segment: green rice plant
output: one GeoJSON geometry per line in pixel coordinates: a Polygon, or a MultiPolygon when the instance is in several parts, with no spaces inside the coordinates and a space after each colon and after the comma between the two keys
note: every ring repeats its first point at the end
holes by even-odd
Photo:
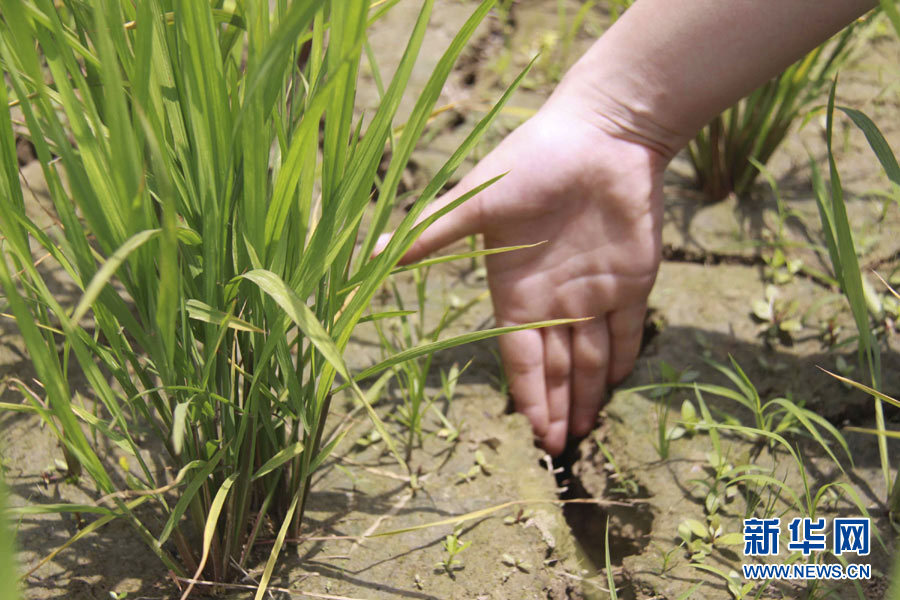
{"type": "MultiPolygon", "coordinates": [[[[419,358],[404,362],[394,368],[404,404],[398,408],[397,418],[407,431],[407,452],[411,451],[415,440],[421,445],[422,429],[422,419],[430,403],[426,395],[427,380],[434,354],[430,354],[419,358]]],[[[399,311],[401,343],[396,345],[385,333],[377,322],[376,327],[383,348],[389,354],[396,354],[403,347],[414,347],[419,340],[436,341],[442,327],[437,327],[432,338],[426,338],[424,328],[426,288],[428,267],[414,272],[418,311],[404,311],[404,303],[396,285],[392,283],[392,288],[399,311]],[[414,315],[418,316],[417,323],[411,324],[409,318],[414,315]]]]}
{"type": "MultiPolygon", "coordinates": [[[[827,374],[837,379],[848,386],[856,388],[870,395],[877,402],[883,402],[900,409],[900,401],[877,390],[843,376],[824,370],[827,374]]],[[[900,485],[895,477],[888,499],[888,507],[895,520],[895,524],[900,531],[900,493],[900,485]]],[[[886,438],[900,439],[900,431],[890,430],[879,426],[875,429],[856,427],[847,427],[847,431],[852,431],[876,435],[881,439],[886,438]]]]}
{"type": "Polygon", "coordinates": [[[604,556],[606,577],[608,586],[609,595],[611,600],[617,600],[618,598],[617,589],[615,583],[610,553],[609,530],[609,518],[607,515],[606,526],[604,532],[604,556]]]}
{"type": "MultiPolygon", "coordinates": [[[[832,439],[841,447],[851,464],[853,463],[846,440],[832,424],[815,412],[799,404],[791,398],[777,397],[764,401],[755,386],[734,358],[730,356],[730,367],[711,360],[706,361],[730,381],[733,387],[705,383],[672,381],[651,384],[629,388],[628,392],[651,392],[660,388],[675,389],[694,389],[696,394],[706,393],[735,402],[751,413],[754,423],[753,427],[744,427],[734,418],[727,419],[727,426],[745,433],[749,439],[767,443],[771,448],[779,444],[783,434],[788,433],[807,437],[820,446],[839,468],[843,468],[832,448],[828,438],[832,439]]],[[[678,424],[683,427],[697,429],[702,427],[688,419],[678,424]]],[[[711,434],[715,452],[722,457],[718,447],[717,435],[711,434]]],[[[702,410],[706,404],[700,404],[702,410]]],[[[688,415],[694,411],[687,410],[688,415]]],[[[710,420],[703,414],[705,420],[710,420]]]]}
{"type": "Polygon", "coordinates": [[[452,534],[448,534],[442,542],[442,546],[446,553],[446,557],[435,565],[435,569],[447,573],[452,579],[454,576],[454,571],[464,569],[463,562],[455,557],[465,551],[472,543],[471,541],[463,542],[459,540],[460,531],[457,529],[452,534]]]}
{"type": "MultiPolygon", "coordinates": [[[[717,116],[697,134],[687,147],[688,157],[692,166],[697,184],[711,202],[718,201],[733,193],[742,198],[750,189],[761,171],[755,165],[765,165],[786,137],[792,125],[797,119],[810,111],[837,72],[852,56],[855,50],[863,43],[876,14],[870,13],[851,24],[831,40],[814,49],[775,78],[762,85],[736,104],[717,116]]],[[[610,16],[614,22],[634,0],[610,0],[610,16]]],[[[885,0],[882,4],[889,15],[897,11],[896,6],[885,0]]]]}
{"type": "Polygon", "coordinates": [[[19,596],[17,586],[15,571],[16,560],[14,550],[14,539],[6,510],[7,500],[7,493],[5,484],[0,479],[0,583],[0,600],[17,600],[19,596]]]}
{"type": "Polygon", "coordinates": [[[640,492],[640,485],[632,473],[626,470],[622,469],[610,451],[601,440],[596,439],[597,446],[605,458],[605,467],[610,473],[609,477],[610,483],[609,489],[611,493],[623,495],[627,497],[636,497],[640,492]]]}
{"type": "Polygon", "coordinates": [[[829,275],[807,265],[799,258],[789,258],[787,254],[792,248],[806,248],[814,251],[824,256],[827,251],[821,244],[811,244],[793,241],[787,238],[785,229],[788,219],[800,219],[802,215],[798,211],[788,208],[783,199],[774,176],[768,168],[751,156],[748,161],[759,171],[772,191],[776,203],[777,215],[777,224],[773,233],[773,240],[759,240],[760,245],[770,248],[771,253],[764,252],[762,258],[766,265],[764,272],[764,278],[777,285],[784,284],[792,281],[795,275],[801,272],[819,281],[827,286],[837,287],[837,282],[829,275]]]}
{"type": "Polygon", "coordinates": [[[634,0],[607,0],[606,5],[612,22],[615,22],[634,2],[634,0]]]}
{"type": "MultiPolygon", "coordinates": [[[[435,343],[446,328],[487,297],[487,291],[466,303],[457,305],[451,302],[444,309],[437,325],[430,330],[426,327],[428,283],[428,277],[432,265],[445,261],[447,257],[438,257],[418,263],[412,273],[418,310],[406,310],[403,298],[396,284],[391,281],[391,288],[398,309],[395,313],[399,320],[399,335],[388,336],[378,320],[374,323],[384,352],[388,355],[396,354],[404,349],[412,348],[422,343],[435,343]]],[[[422,444],[422,419],[433,406],[437,396],[427,394],[426,388],[432,365],[434,352],[403,362],[394,367],[403,401],[397,412],[396,418],[407,432],[407,452],[411,451],[414,443],[422,444]]],[[[474,261],[480,256],[521,249],[522,246],[485,250],[476,250],[453,256],[454,260],[468,258],[474,261]]],[[[442,388],[448,401],[452,400],[452,392],[458,376],[458,371],[451,383],[444,378],[442,388]]],[[[441,420],[447,425],[446,420],[439,412],[441,420]]],[[[401,267],[394,272],[407,270],[401,267]]]]}
{"type": "Polygon", "coordinates": [[[114,519],[125,519],[175,576],[227,581],[247,565],[260,531],[277,531],[255,598],[263,597],[285,539],[299,534],[313,474],[347,431],[326,425],[333,395],[345,391],[357,401],[401,466],[406,468],[392,437],[357,382],[444,348],[521,328],[496,328],[410,347],[353,376],[341,358],[359,321],[390,315],[366,315],[371,300],[424,227],[497,179],[488,181],[417,225],[416,221],[485,132],[525,73],[486,115],[423,190],[382,253],[372,257],[374,242],[385,229],[403,172],[457,57],[493,3],[481,2],[439,60],[400,134],[394,135],[394,119],[426,31],[434,0],[424,0],[404,53],[373,114],[354,114],[358,67],[370,26],[397,1],[342,0],[203,2],[92,0],[0,0],[0,60],[7,85],[0,86],[0,283],[41,385],[31,389],[18,384],[26,403],[16,408],[36,413],[59,439],[72,477],[82,475],[96,487],[94,504],[29,506],[18,512],[77,512],[94,519],[37,566],[114,519]],[[47,182],[55,226],[46,231],[29,217],[19,182],[10,105],[18,104],[47,182]],[[50,278],[60,278],[81,296],[76,306],[66,306],[54,293],[50,278]],[[82,371],[90,391],[72,390],[70,375],[82,371]],[[158,471],[144,459],[148,449],[171,471],[158,471]],[[377,170],[388,148],[391,156],[386,174],[378,181],[377,170]],[[112,447],[115,458],[99,454],[93,439],[112,447]],[[144,504],[159,516],[145,521],[144,504]],[[369,227],[364,233],[360,225],[370,209],[369,227]],[[133,465],[123,477],[119,463],[133,465]]]}
{"type": "MultiPolygon", "coordinates": [[[[895,559],[891,579],[890,587],[885,598],[896,598],[900,597],[900,552],[897,552],[895,559]]],[[[900,19],[898,19],[898,28],[900,28],[900,19]]]]}
{"type": "MultiPolygon", "coordinates": [[[[668,421],[672,388],[659,387],[648,393],[650,397],[658,398],[656,411],[657,425],[657,434],[654,445],[660,458],[664,460],[668,458],[670,442],[683,436],[689,430],[679,425],[669,426],[668,421]]],[[[679,371],[665,361],[661,361],[659,366],[661,380],[670,383],[686,383],[692,381],[697,377],[698,372],[688,369],[679,371]]]]}
{"type": "MultiPolygon", "coordinates": [[[[692,518],[679,524],[678,533],[692,554],[692,566],[725,577],[724,573],[702,563],[713,550],[713,546],[718,540],[719,546],[740,545],[744,537],[738,533],[723,533],[716,513],[725,501],[710,501],[716,489],[721,484],[726,490],[742,489],[747,503],[744,519],[761,514],[767,517],[784,515],[789,512],[814,519],[828,502],[843,498],[849,502],[866,518],[872,517],[855,486],[843,481],[831,481],[815,487],[809,476],[800,449],[791,444],[788,438],[773,432],[737,424],[719,423],[715,421],[703,398],[700,385],[696,383],[695,392],[702,418],[697,427],[708,432],[713,450],[707,457],[715,471],[713,482],[705,484],[710,490],[705,503],[707,522],[703,523],[692,518]],[[762,437],[769,439],[792,458],[791,464],[795,466],[802,482],[802,489],[796,490],[775,474],[780,467],[777,461],[768,473],[745,453],[743,457],[728,458],[729,451],[723,451],[720,432],[739,433],[745,438],[762,437]],[[769,497],[765,503],[761,503],[762,495],[767,492],[769,497]]],[[[738,577],[738,587],[729,588],[735,597],[741,597],[739,593],[746,594],[748,588],[742,588],[738,577]]],[[[874,536],[885,552],[888,547],[877,529],[874,536]]],[[[814,593],[818,588],[814,582],[808,582],[809,597],[818,597],[814,593]]],[[[804,559],[800,553],[793,553],[787,562],[804,559]]],[[[854,584],[859,597],[863,597],[861,588],[854,584]]],[[[758,589],[761,594],[769,584],[764,584],[758,589]]]]}
{"type": "Polygon", "coordinates": [[[866,29],[875,17],[871,14],[854,22],[831,40],[817,47],[778,76],[764,84],[733,106],[714,118],[689,144],[687,149],[698,187],[703,190],[710,201],[718,201],[733,193],[742,198],[750,189],[760,172],[750,159],[765,165],[790,131],[791,125],[817,102],[840,67],[845,64],[864,39],[866,29]]]}
{"type": "MultiPolygon", "coordinates": [[[[810,161],[819,214],[833,271],[852,313],[858,334],[857,342],[860,365],[866,365],[870,380],[870,390],[880,390],[882,381],[880,350],[878,341],[873,334],[867,299],[866,283],[860,270],[852,232],[847,214],[840,177],[832,150],[832,136],[835,106],[834,102],[837,80],[831,88],[827,106],[826,136],[830,180],[827,186],[814,161],[810,161]]],[[[847,107],[836,107],[849,117],[864,134],[888,178],[895,184],[900,184],[900,167],[890,147],[875,124],[863,113],[847,107]]],[[[875,395],[876,428],[878,432],[878,447],[882,471],[893,514],[900,514],[900,477],[892,474],[892,467],[888,454],[883,397],[875,395]]]]}

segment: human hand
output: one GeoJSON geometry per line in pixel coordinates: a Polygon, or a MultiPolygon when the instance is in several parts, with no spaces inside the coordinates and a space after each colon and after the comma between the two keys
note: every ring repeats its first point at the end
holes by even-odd
{"type": "Polygon", "coordinates": [[[640,346],[647,297],[655,279],[660,257],[661,183],[666,160],[654,150],[608,133],[576,98],[558,92],[535,116],[513,132],[452,189],[425,212],[421,219],[488,179],[504,172],[508,175],[435,222],[424,232],[402,260],[409,264],[466,235],[482,233],[487,248],[548,242],[540,246],[486,257],[488,280],[498,327],[550,319],[593,317],[573,325],[515,332],[499,337],[500,349],[515,407],[528,417],[543,447],[554,456],[563,450],[568,434],[583,436],[592,430],[608,384],[621,380],[631,371],[640,346]]]}

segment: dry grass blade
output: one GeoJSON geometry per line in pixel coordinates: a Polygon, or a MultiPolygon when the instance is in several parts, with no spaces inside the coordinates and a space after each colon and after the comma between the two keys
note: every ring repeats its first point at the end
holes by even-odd
{"type": "Polygon", "coordinates": [[[827,374],[842,382],[865,392],[875,398],[886,402],[900,408],[900,401],[864,384],[858,382],[830,371],[820,366],[818,368],[827,374]]]}
{"type": "Polygon", "coordinates": [[[371,534],[366,537],[380,537],[396,535],[430,528],[448,525],[456,525],[493,514],[501,510],[515,506],[538,504],[553,504],[557,505],[576,504],[591,504],[601,506],[631,506],[642,503],[642,500],[618,501],[590,498],[560,500],[556,499],[514,500],[449,518],[409,527],[371,534]]]}

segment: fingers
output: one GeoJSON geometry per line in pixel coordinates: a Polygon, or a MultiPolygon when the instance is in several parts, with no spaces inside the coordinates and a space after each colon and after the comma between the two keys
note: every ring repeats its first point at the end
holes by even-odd
{"type": "Polygon", "coordinates": [[[509,391],[512,397],[517,411],[529,418],[535,434],[542,439],[547,433],[549,426],[549,414],[546,399],[546,392],[544,372],[544,362],[543,337],[539,330],[524,330],[500,336],[498,340],[505,370],[509,384],[509,391]]]}
{"type": "Polygon", "coordinates": [[[527,330],[504,335],[498,339],[512,397],[517,411],[527,416],[536,435],[547,452],[555,456],[563,451],[567,438],[571,397],[571,374],[572,370],[570,329],[564,325],[543,330],[527,330]]]}
{"type": "MultiPolygon", "coordinates": [[[[414,243],[401,260],[400,264],[408,264],[421,259],[433,252],[463,237],[477,233],[481,231],[480,206],[480,197],[476,196],[466,201],[438,219],[428,227],[414,243]]],[[[462,182],[439,199],[429,205],[417,219],[417,225],[458,198],[469,189],[462,182]]],[[[390,240],[392,233],[385,233],[380,236],[375,246],[374,254],[381,252],[390,240]]]]}
{"type": "Polygon", "coordinates": [[[563,451],[568,435],[585,436],[592,430],[604,399],[607,385],[623,379],[633,368],[640,349],[646,305],[641,304],[612,312],[605,316],[569,326],[552,327],[541,331],[529,330],[506,335],[500,338],[500,346],[516,409],[527,416],[547,452],[555,456],[563,451]]]}
{"type": "Polygon", "coordinates": [[[606,318],[599,317],[573,326],[572,341],[572,408],[569,424],[572,435],[579,436],[587,435],[594,427],[600,407],[604,399],[609,367],[610,351],[610,342],[606,318]]]}
{"type": "Polygon", "coordinates": [[[643,324],[647,308],[647,304],[643,303],[611,312],[607,317],[610,339],[610,356],[608,378],[609,383],[615,383],[625,378],[633,368],[640,349],[643,332],[643,324]]]}
{"type": "Polygon", "coordinates": [[[566,444],[569,416],[572,362],[572,340],[569,326],[556,326],[543,330],[544,352],[543,364],[545,379],[548,426],[546,433],[542,436],[542,445],[552,456],[562,452],[566,444]]]}

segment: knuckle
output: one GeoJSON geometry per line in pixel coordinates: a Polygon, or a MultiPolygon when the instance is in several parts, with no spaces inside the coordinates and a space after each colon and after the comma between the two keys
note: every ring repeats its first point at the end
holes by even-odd
{"type": "Polygon", "coordinates": [[[532,359],[515,354],[511,354],[503,357],[503,365],[508,377],[530,374],[543,366],[540,361],[532,359]]]}
{"type": "Polygon", "coordinates": [[[545,376],[548,378],[564,378],[570,376],[572,364],[569,356],[561,352],[549,354],[545,362],[545,376]]]}
{"type": "Polygon", "coordinates": [[[595,372],[606,368],[608,364],[609,360],[608,348],[604,345],[593,343],[588,343],[585,339],[583,342],[575,345],[574,350],[573,364],[575,369],[580,372],[595,372]]]}
{"type": "Polygon", "coordinates": [[[602,353],[596,350],[590,350],[577,353],[573,361],[574,369],[580,372],[586,372],[590,373],[602,370],[607,367],[607,357],[602,353]]]}

